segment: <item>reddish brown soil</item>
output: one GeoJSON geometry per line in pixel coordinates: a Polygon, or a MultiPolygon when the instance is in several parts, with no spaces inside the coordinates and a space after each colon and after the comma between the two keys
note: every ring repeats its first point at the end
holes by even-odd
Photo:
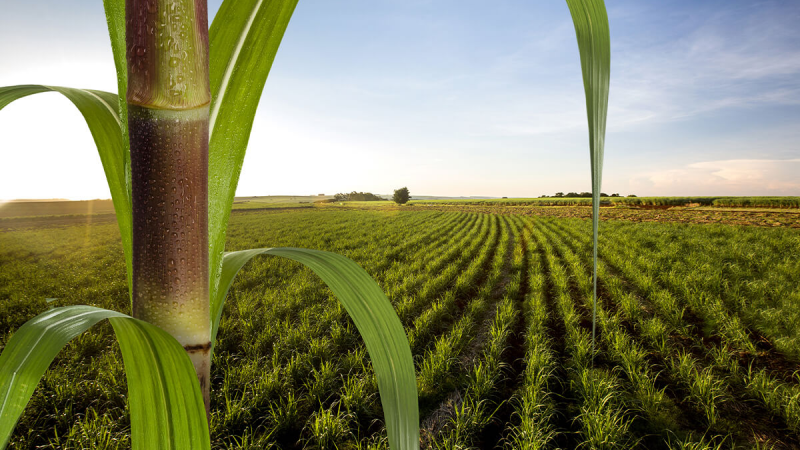
{"type": "MultiPolygon", "coordinates": [[[[600,216],[602,220],[621,220],[635,222],[670,222],[674,223],[742,225],[764,227],[777,227],[800,228],[800,212],[778,211],[747,211],[678,209],[670,207],[652,207],[652,209],[642,209],[607,207],[600,210],[600,216]]],[[[433,205],[410,205],[404,206],[404,210],[440,210],[474,212],[501,214],[519,214],[533,216],[572,218],[591,218],[591,207],[579,206],[560,207],[544,206],[497,206],[475,205],[433,205]]]]}

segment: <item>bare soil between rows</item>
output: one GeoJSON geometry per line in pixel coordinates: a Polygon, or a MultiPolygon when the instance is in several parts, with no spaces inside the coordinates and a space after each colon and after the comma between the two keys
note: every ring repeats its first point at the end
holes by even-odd
{"type": "MultiPolygon", "coordinates": [[[[719,210],[666,207],[657,207],[635,208],[605,207],[600,209],[600,220],[618,220],[636,222],[684,223],[691,224],[715,224],[769,227],[800,228],[800,212],[781,210],[771,211],[757,210],[749,211],[717,209],[719,210]]],[[[455,211],[496,214],[516,214],[529,216],[590,219],[592,215],[592,208],[588,206],[510,206],[464,205],[409,205],[402,208],[410,210],[432,210],[455,211]]]]}

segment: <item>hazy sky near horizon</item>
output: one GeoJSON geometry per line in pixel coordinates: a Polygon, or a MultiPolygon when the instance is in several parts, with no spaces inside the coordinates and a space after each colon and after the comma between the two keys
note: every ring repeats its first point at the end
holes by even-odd
{"type": "MultiPolygon", "coordinates": [[[[563,0],[536,2],[520,0],[300,0],[270,74],[254,125],[237,195],[315,194],[357,190],[386,194],[403,185],[418,195],[476,195],[522,197],[590,189],[587,127],[578,52],[568,8],[563,0]]],[[[611,29],[612,67],[603,192],[644,195],[800,195],[800,10],[800,1],[685,0],[652,2],[607,0],[611,29]]],[[[34,83],[116,91],[115,75],[101,0],[3,0],[0,24],[0,86],[34,83]]],[[[106,198],[110,196],[89,130],[72,104],[54,92],[27,97],[0,110],[0,198],[106,198]]],[[[212,17],[221,2],[212,0],[208,3],[212,17]]]]}

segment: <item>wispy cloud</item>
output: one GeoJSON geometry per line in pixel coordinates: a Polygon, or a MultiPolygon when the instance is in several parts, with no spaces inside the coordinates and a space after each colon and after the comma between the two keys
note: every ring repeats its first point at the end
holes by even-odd
{"type": "Polygon", "coordinates": [[[679,195],[800,195],[800,179],[796,176],[800,171],[800,159],[777,160],[773,159],[738,159],[734,160],[705,161],[688,164],[684,166],[654,171],[631,178],[629,182],[632,189],[645,193],[655,192],[662,193],[672,193],[679,195]]]}
{"type": "MultiPolygon", "coordinates": [[[[671,24],[677,28],[688,28],[687,32],[675,39],[644,39],[628,36],[619,40],[613,69],[612,104],[609,123],[613,129],[621,129],[647,121],[668,122],[705,114],[723,109],[770,105],[800,105],[800,48],[796,44],[800,39],[800,30],[796,26],[800,8],[776,8],[769,3],[758,7],[736,8],[705,12],[702,7],[681,21],[671,24]]],[[[657,29],[653,33],[665,32],[657,29]]]]}
{"type": "MultiPolygon", "coordinates": [[[[313,0],[300,3],[284,40],[264,92],[240,186],[246,194],[321,192],[356,189],[387,191],[407,182],[413,192],[460,195],[525,195],[589,189],[586,118],[577,47],[567,7],[563,2],[521,2],[514,0],[406,0],[329,2],[313,0]]],[[[707,2],[621,0],[608,5],[612,29],[612,73],[604,190],[643,194],[796,194],[800,132],[800,3],[778,0],[707,2]]],[[[0,16],[0,42],[14,42],[0,48],[0,85],[36,83],[116,90],[116,80],[100,1],[29,0],[10,4],[0,16]]],[[[10,151],[0,162],[0,197],[53,197],[54,189],[72,198],[87,198],[108,195],[92,142],[79,113],[64,98],[52,94],[26,98],[0,112],[0,130],[10,151]],[[95,164],[96,179],[65,180],[62,175],[95,164]],[[25,168],[44,165],[55,169],[34,179],[25,168]],[[48,123],[48,133],[40,133],[41,123],[48,123]],[[72,154],[87,157],[80,165],[72,154]]],[[[221,0],[211,0],[210,9],[214,13],[221,0]]]]}

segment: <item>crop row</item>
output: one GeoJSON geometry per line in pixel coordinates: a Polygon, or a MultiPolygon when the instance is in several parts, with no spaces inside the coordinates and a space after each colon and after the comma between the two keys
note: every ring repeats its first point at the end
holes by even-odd
{"type": "MultiPolygon", "coordinates": [[[[601,201],[609,205],[640,206],[711,206],[749,208],[800,208],[800,197],[706,197],[601,197],[601,201]]],[[[461,205],[517,206],[590,206],[592,202],[591,197],[542,197],[538,198],[487,199],[477,200],[419,200],[412,202],[418,204],[461,205]]]]}
{"type": "MultiPolygon", "coordinates": [[[[755,368],[752,359],[749,364],[732,356],[754,351],[754,344],[748,340],[748,333],[736,316],[729,313],[717,302],[696,300],[704,297],[691,297],[686,305],[679,297],[681,290],[674,286],[675,292],[661,288],[657,279],[659,271],[649,272],[640,270],[647,265],[647,251],[626,240],[627,245],[612,244],[600,253],[604,259],[616,264],[620,276],[612,275],[605,264],[601,264],[600,279],[604,285],[608,301],[618,309],[619,313],[615,321],[625,321],[633,325],[634,332],[641,335],[641,340],[660,360],[658,367],[666,372],[676,390],[685,394],[689,404],[704,418],[707,426],[722,433],[736,434],[740,427],[733,417],[726,423],[720,423],[722,405],[732,409],[734,404],[739,415],[750,399],[738,395],[743,391],[748,392],[750,397],[762,400],[762,407],[785,420],[785,425],[797,433],[798,390],[796,382],[783,382],[768,374],[767,370],[755,368]],[[695,325],[685,319],[696,315],[715,319],[697,330],[695,325]],[[714,343],[714,336],[722,341],[718,344],[714,343]]],[[[572,241],[572,247],[582,249],[586,246],[575,243],[574,235],[564,238],[572,241]]],[[[768,420],[758,406],[751,414],[768,420]]],[[[650,417],[651,424],[658,422],[655,417],[650,417]]],[[[604,322],[602,308],[599,322],[604,322]]],[[[628,373],[645,373],[641,370],[628,373]]]]}
{"type": "MultiPolygon", "coordinates": [[[[800,267],[797,253],[786,250],[800,247],[800,235],[790,230],[607,222],[601,230],[597,322],[593,328],[590,229],[587,221],[439,211],[343,211],[313,209],[281,212],[246,212],[233,216],[228,248],[278,246],[307,247],[339,252],[353,258],[377,280],[395,307],[409,337],[417,370],[424,446],[435,448],[716,448],[757,445],[787,449],[800,444],[800,379],[797,375],[800,267]]],[[[215,448],[386,448],[377,383],[359,334],[338,301],[313,274],[295,263],[264,256],[243,268],[227,300],[212,372],[212,433],[215,448]]],[[[122,448],[129,446],[124,377],[118,351],[107,325],[84,335],[69,346],[46,375],[14,438],[13,448],[122,448]]],[[[124,310],[128,302],[122,262],[109,257],[119,240],[113,224],[87,227],[15,231],[2,235],[0,280],[8,280],[19,293],[2,286],[0,345],[23,316],[6,304],[31,314],[48,307],[40,298],[60,296],[62,304],[97,299],[97,305],[124,310]],[[101,264],[113,266],[118,279],[96,279],[101,264]],[[51,291],[58,285],[77,286],[71,290],[51,291]]]]}

